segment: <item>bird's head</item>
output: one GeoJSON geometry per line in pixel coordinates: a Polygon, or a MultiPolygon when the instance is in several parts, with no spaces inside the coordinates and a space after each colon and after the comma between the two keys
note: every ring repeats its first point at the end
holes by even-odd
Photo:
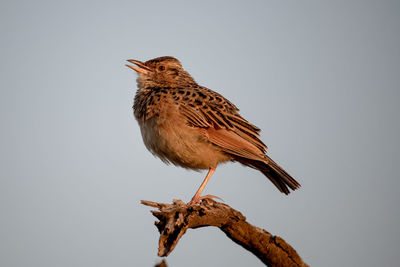
{"type": "Polygon", "coordinates": [[[185,71],[182,67],[181,63],[176,58],[168,56],[163,56],[165,57],[160,57],[149,60],[144,63],[140,61],[131,59],[127,61],[136,65],[137,66],[127,65],[126,66],[134,70],[138,73],[138,78],[137,80],[139,88],[164,87],[185,87],[193,85],[196,85],[196,83],[189,73],[185,71]]]}

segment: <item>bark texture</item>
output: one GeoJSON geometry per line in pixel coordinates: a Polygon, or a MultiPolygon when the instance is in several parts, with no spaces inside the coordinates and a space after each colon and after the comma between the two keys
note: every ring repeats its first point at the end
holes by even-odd
{"type": "Polygon", "coordinates": [[[213,226],[217,227],[225,233],[230,239],[255,255],[265,264],[270,267],[281,266],[308,266],[300,257],[294,249],[280,237],[272,235],[267,231],[252,225],[247,222],[245,217],[240,212],[233,209],[228,205],[209,199],[203,199],[200,205],[190,206],[179,200],[173,200],[173,204],[168,204],[142,200],[141,203],[145,205],[157,208],[158,211],[155,210],[151,213],[160,220],[154,222],[160,233],[158,256],[167,256],[173,251],[179,240],[189,228],[195,229],[200,227],[213,226]]]}

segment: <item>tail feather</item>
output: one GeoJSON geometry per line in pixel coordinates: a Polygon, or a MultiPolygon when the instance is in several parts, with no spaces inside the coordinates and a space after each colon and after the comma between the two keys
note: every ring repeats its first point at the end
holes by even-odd
{"type": "Polygon", "coordinates": [[[290,193],[289,188],[292,190],[295,190],[301,186],[301,185],[273,160],[267,156],[265,156],[265,160],[261,161],[248,159],[241,157],[234,158],[244,165],[251,167],[260,171],[279,189],[279,191],[287,195],[290,193]]]}

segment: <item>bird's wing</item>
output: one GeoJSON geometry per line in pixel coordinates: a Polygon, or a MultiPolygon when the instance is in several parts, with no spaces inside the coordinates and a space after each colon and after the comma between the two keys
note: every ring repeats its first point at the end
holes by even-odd
{"type": "Polygon", "coordinates": [[[202,87],[197,88],[182,89],[174,95],[178,100],[180,113],[186,117],[188,126],[201,128],[206,131],[210,141],[230,153],[240,156],[253,158],[256,154],[257,156],[264,153],[267,147],[258,137],[260,129],[247,121],[238,113],[238,108],[222,96],[212,90],[202,87]]]}
{"type": "Polygon", "coordinates": [[[255,160],[257,161],[266,159],[264,153],[257,147],[245,139],[241,137],[234,132],[229,130],[223,129],[216,130],[213,128],[208,128],[205,130],[205,134],[210,142],[219,147],[225,152],[229,154],[241,157],[241,158],[255,160]]]}

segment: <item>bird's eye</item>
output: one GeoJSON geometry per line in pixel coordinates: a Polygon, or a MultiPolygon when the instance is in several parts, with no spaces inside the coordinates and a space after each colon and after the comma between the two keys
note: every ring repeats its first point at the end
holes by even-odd
{"type": "Polygon", "coordinates": [[[158,69],[161,71],[164,71],[165,69],[165,67],[161,65],[161,67],[160,65],[158,69]]]}

